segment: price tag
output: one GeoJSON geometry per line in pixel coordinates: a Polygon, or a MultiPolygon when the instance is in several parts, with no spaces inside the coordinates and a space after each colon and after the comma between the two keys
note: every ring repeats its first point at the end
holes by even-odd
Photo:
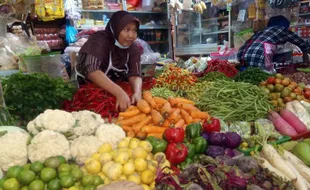
{"type": "Polygon", "coordinates": [[[240,10],[238,16],[237,21],[241,21],[241,22],[245,21],[246,15],[246,11],[247,10],[244,9],[240,10]]]}

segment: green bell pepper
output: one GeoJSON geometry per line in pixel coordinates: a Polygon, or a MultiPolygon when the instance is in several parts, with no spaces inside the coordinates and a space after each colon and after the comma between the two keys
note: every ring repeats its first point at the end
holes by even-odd
{"type": "Polygon", "coordinates": [[[152,145],[153,149],[152,148],[152,153],[155,154],[159,152],[165,152],[167,146],[167,142],[165,140],[161,139],[151,136],[150,136],[146,138],[146,142],[147,141],[152,145]]]}
{"type": "Polygon", "coordinates": [[[178,165],[179,169],[183,170],[186,169],[187,166],[193,163],[193,160],[192,159],[187,157],[185,160],[186,161],[184,161],[178,165]]]}
{"type": "Polygon", "coordinates": [[[195,149],[196,149],[194,145],[195,144],[192,144],[188,142],[186,143],[185,144],[186,148],[187,147],[188,152],[187,157],[189,158],[193,158],[196,154],[195,149]]]}
{"type": "Polygon", "coordinates": [[[205,139],[202,137],[198,137],[194,139],[192,143],[193,144],[195,148],[195,152],[196,154],[200,154],[204,153],[206,149],[208,144],[206,139],[205,139]]]}
{"type": "Polygon", "coordinates": [[[194,139],[198,137],[200,137],[202,128],[201,124],[197,123],[192,123],[194,124],[190,124],[186,126],[186,137],[189,139],[194,139]]]}

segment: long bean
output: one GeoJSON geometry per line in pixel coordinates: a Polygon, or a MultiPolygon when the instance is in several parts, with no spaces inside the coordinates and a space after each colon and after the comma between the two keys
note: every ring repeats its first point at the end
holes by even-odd
{"type": "Polygon", "coordinates": [[[203,95],[197,105],[202,111],[206,111],[210,112],[213,116],[221,118],[227,121],[253,121],[260,118],[264,118],[267,114],[268,111],[272,109],[272,105],[270,104],[267,96],[260,88],[249,83],[227,81],[223,80],[215,81],[212,86],[206,89],[203,95]]]}

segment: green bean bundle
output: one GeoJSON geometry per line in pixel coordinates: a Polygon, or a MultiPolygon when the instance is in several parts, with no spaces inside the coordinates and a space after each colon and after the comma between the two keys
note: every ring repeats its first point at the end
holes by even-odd
{"type": "Polygon", "coordinates": [[[253,85],[249,83],[227,81],[223,80],[219,80],[214,82],[204,93],[197,105],[202,111],[208,111],[211,115],[222,119],[226,121],[253,121],[260,118],[265,118],[268,112],[272,107],[268,100],[267,95],[257,86],[253,85]]]}
{"type": "Polygon", "coordinates": [[[207,73],[205,76],[204,76],[200,78],[199,77],[199,81],[209,81],[211,82],[217,80],[226,80],[230,81],[233,79],[231,79],[224,74],[224,73],[216,71],[212,72],[207,73]]]}
{"type": "Polygon", "coordinates": [[[241,72],[240,72],[235,76],[234,80],[238,82],[245,82],[250,83],[256,85],[257,85],[261,82],[266,80],[268,77],[272,76],[272,75],[266,72],[259,68],[251,67],[250,67],[245,70],[241,72]]]}

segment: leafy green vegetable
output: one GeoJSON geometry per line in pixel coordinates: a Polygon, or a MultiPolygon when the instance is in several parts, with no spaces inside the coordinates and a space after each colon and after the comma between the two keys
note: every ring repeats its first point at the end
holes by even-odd
{"type": "Polygon", "coordinates": [[[2,84],[3,84],[4,94],[5,101],[7,105],[11,110],[11,115],[18,117],[21,121],[27,122],[33,119],[38,115],[43,112],[47,109],[57,109],[61,108],[62,101],[71,99],[75,88],[71,85],[64,82],[62,78],[52,78],[45,74],[39,73],[29,74],[17,73],[3,79],[2,84]]]}
{"type": "Polygon", "coordinates": [[[251,67],[250,67],[245,70],[241,72],[240,72],[235,76],[234,80],[238,82],[245,82],[250,83],[256,85],[257,85],[261,82],[266,80],[268,77],[272,76],[272,75],[266,72],[259,68],[251,67]]]}
{"type": "Polygon", "coordinates": [[[15,126],[16,124],[16,120],[9,112],[7,108],[0,105],[0,126],[15,126]]]}

